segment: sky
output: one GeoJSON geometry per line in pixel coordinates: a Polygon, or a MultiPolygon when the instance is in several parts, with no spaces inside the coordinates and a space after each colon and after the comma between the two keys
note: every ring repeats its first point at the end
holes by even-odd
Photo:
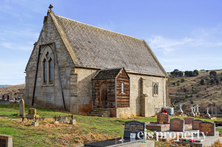
{"type": "Polygon", "coordinates": [[[33,45],[37,40],[43,25],[44,16],[46,16],[49,5],[53,5],[53,10],[55,14],[98,27],[116,32],[145,40],[148,44],[166,71],[170,72],[177,68],[182,71],[195,69],[199,70],[203,69],[207,70],[222,69],[222,1],[220,0],[142,0],[79,0],[0,0],[0,85],[16,85],[25,83],[25,68],[33,49],[33,45]]]}

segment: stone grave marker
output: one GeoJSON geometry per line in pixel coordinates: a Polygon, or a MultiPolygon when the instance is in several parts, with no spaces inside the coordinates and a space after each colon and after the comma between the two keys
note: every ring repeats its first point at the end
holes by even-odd
{"type": "Polygon", "coordinates": [[[170,131],[178,131],[183,132],[184,130],[184,120],[179,118],[173,118],[175,119],[171,119],[170,122],[170,131]]]}
{"type": "Polygon", "coordinates": [[[37,112],[35,108],[30,108],[27,115],[26,116],[26,117],[33,118],[36,116],[37,117],[39,117],[39,115],[37,115],[37,112]]]}
{"type": "Polygon", "coordinates": [[[199,123],[204,122],[201,120],[193,120],[192,123],[192,129],[195,130],[199,130],[199,123]]]}
{"type": "Polygon", "coordinates": [[[0,147],[12,147],[13,145],[12,140],[12,136],[10,135],[6,135],[0,134],[0,147]]]}
{"type": "Polygon", "coordinates": [[[185,124],[192,124],[192,121],[195,119],[191,118],[184,118],[185,124]]]}
{"type": "Polygon", "coordinates": [[[127,121],[126,123],[125,121],[124,135],[124,139],[127,138],[131,138],[129,137],[135,134],[137,136],[135,136],[136,138],[134,139],[138,139],[138,133],[140,132],[144,134],[142,135],[141,133],[140,136],[141,140],[143,138],[145,131],[145,124],[144,122],[134,121],[127,121]]]}
{"type": "Polygon", "coordinates": [[[26,116],[25,115],[25,103],[23,99],[21,99],[19,103],[19,115],[22,117],[26,116]]]}
{"type": "Polygon", "coordinates": [[[157,124],[169,124],[169,120],[170,116],[167,114],[158,114],[157,117],[157,124]]]}
{"type": "Polygon", "coordinates": [[[215,128],[215,124],[210,122],[201,122],[199,125],[199,129],[200,133],[203,132],[204,132],[205,135],[210,136],[215,136],[216,134],[215,135],[216,131],[215,128]]]}

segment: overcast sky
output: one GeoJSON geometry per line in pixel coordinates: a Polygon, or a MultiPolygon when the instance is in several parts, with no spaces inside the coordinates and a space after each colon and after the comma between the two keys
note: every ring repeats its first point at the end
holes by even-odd
{"type": "Polygon", "coordinates": [[[46,14],[50,3],[54,6],[53,10],[55,14],[95,26],[142,39],[146,40],[149,45],[167,72],[173,71],[175,68],[183,71],[187,70],[202,69],[222,69],[222,0],[93,0],[33,0],[0,0],[0,85],[13,85],[25,83],[25,68],[33,48],[33,43],[36,42],[43,25],[43,19],[46,14]]]}

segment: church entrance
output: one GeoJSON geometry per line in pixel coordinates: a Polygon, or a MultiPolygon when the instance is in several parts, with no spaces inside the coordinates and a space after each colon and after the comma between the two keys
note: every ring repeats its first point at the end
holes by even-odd
{"type": "Polygon", "coordinates": [[[103,108],[107,108],[108,106],[107,101],[108,103],[107,98],[107,88],[106,84],[103,83],[100,87],[100,99],[98,100],[100,100],[99,104],[100,102],[100,107],[103,108]]]}

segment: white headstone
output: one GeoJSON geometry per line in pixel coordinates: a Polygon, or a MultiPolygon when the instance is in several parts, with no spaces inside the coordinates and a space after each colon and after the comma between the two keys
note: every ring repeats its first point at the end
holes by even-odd
{"type": "Polygon", "coordinates": [[[194,111],[193,112],[194,107],[191,107],[191,116],[195,116],[194,111]]]}
{"type": "Polygon", "coordinates": [[[206,108],[207,111],[206,116],[210,117],[209,111],[209,107],[206,108]]]}
{"type": "Polygon", "coordinates": [[[178,112],[183,112],[182,108],[182,104],[180,104],[180,108],[178,112]]]}
{"type": "Polygon", "coordinates": [[[199,109],[199,105],[197,104],[196,106],[197,110],[197,114],[200,115],[199,109]]]}

